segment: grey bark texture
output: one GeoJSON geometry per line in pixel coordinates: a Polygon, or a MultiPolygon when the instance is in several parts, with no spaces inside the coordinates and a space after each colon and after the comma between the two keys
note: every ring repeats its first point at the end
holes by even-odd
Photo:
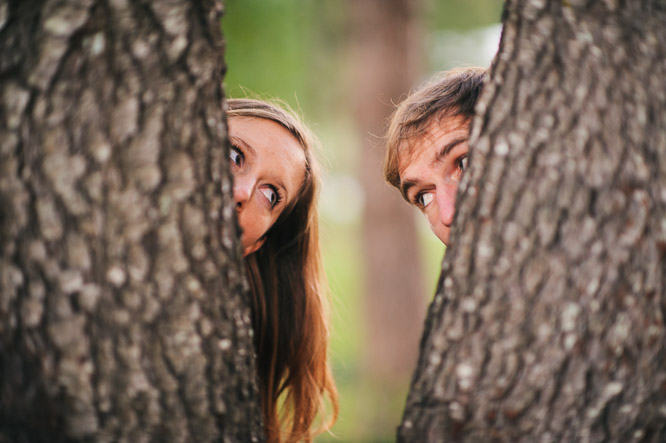
{"type": "Polygon", "coordinates": [[[402,442],[447,441],[572,441],[599,442],[666,441],[666,156],[666,2],[650,0],[614,1],[575,1],[511,0],[506,3],[502,41],[473,124],[470,169],[461,184],[451,246],[444,260],[439,290],[429,310],[419,361],[398,435],[402,442]]]}
{"type": "Polygon", "coordinates": [[[222,106],[223,45],[220,30],[221,3],[213,0],[0,0],[0,442],[94,441],[157,442],[263,441],[249,316],[227,156],[225,119],[222,106]]]}

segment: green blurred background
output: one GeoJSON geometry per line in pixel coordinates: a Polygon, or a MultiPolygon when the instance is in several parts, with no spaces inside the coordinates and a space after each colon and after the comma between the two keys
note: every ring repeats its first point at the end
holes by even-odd
{"type": "MultiPolygon", "coordinates": [[[[394,441],[396,428],[399,424],[409,383],[409,375],[389,381],[375,377],[363,357],[374,344],[367,340],[364,270],[362,220],[367,198],[359,178],[362,173],[360,153],[363,148],[360,135],[371,130],[358,127],[353,106],[355,92],[352,83],[359,68],[358,59],[350,56],[356,22],[350,19],[354,12],[350,2],[363,0],[225,0],[225,16],[221,25],[226,41],[226,63],[225,92],[230,97],[256,96],[282,99],[301,114],[322,142],[323,150],[320,156],[327,170],[320,205],[324,262],[331,289],[332,313],[331,361],[340,396],[340,416],[331,433],[318,436],[317,441],[340,441],[347,442],[394,441]]],[[[420,38],[415,49],[422,52],[414,86],[437,71],[468,65],[488,66],[497,48],[501,28],[500,23],[502,4],[501,0],[424,0],[417,9],[416,24],[420,38]]],[[[424,306],[434,292],[444,248],[414,210],[423,266],[424,306]]],[[[393,1],[380,2],[381,7],[391,7],[393,1]]],[[[375,176],[381,181],[379,165],[375,176]]]]}

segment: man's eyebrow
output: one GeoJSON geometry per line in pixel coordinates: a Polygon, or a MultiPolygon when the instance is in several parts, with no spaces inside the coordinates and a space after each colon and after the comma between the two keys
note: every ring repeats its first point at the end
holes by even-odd
{"type": "Polygon", "coordinates": [[[415,186],[419,183],[419,179],[407,179],[409,180],[402,181],[401,184],[401,189],[403,197],[407,200],[408,200],[407,194],[410,188],[414,187],[415,186]]]}
{"type": "Polygon", "coordinates": [[[445,157],[457,146],[462,143],[466,142],[468,139],[467,135],[464,137],[460,137],[451,141],[442,147],[437,154],[435,158],[435,162],[441,161],[445,157]]]}

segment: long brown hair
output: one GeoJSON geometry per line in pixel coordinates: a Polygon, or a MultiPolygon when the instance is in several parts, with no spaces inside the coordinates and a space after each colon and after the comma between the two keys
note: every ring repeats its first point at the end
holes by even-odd
{"type": "Polygon", "coordinates": [[[320,184],[320,168],[312,152],[316,139],[302,122],[295,115],[274,104],[254,99],[228,99],[228,117],[242,116],[268,119],[278,123],[291,132],[303,147],[306,158],[306,174],[298,197],[290,207],[286,208],[266,234],[265,242],[258,250],[246,257],[246,270],[250,286],[255,346],[257,353],[257,365],[264,423],[269,442],[311,441],[314,436],[330,428],[337,418],[338,410],[337,392],[327,360],[327,353],[329,333],[328,322],[327,287],[321,261],[319,242],[317,201],[320,184]],[[312,430],[315,417],[325,409],[327,395],[332,407],[332,415],[328,421],[324,416],[320,425],[312,430]]]}

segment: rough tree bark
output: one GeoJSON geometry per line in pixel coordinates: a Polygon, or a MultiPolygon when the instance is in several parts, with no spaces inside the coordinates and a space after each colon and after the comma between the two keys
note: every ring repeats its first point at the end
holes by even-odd
{"type": "Polygon", "coordinates": [[[249,316],[225,146],[225,122],[222,107],[222,42],[218,24],[222,8],[218,1],[158,0],[2,0],[0,10],[0,442],[69,441],[262,441],[263,435],[255,381],[249,316]]]}
{"type": "Polygon", "coordinates": [[[400,441],[666,441],[666,187],[666,4],[662,1],[572,1],[512,0],[506,3],[503,38],[473,125],[470,171],[463,180],[450,250],[444,260],[440,288],[429,311],[417,369],[398,436],[400,441]]]}

